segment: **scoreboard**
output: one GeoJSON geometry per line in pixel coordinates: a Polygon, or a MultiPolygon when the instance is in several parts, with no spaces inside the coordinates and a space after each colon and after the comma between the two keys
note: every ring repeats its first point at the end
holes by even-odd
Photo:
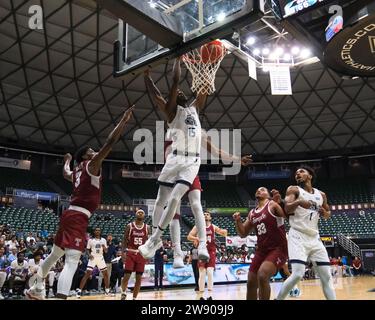
{"type": "Polygon", "coordinates": [[[271,6],[275,14],[280,18],[285,18],[290,17],[306,12],[306,11],[327,3],[332,2],[332,0],[271,0],[271,6]]]}

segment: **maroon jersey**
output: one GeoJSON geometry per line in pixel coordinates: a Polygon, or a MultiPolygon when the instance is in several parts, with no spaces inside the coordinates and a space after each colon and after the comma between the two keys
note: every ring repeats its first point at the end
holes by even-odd
{"type": "Polygon", "coordinates": [[[206,227],[207,246],[207,250],[210,251],[216,251],[215,238],[214,224],[210,224],[210,226],[206,227]]]}
{"type": "Polygon", "coordinates": [[[136,226],[135,222],[130,223],[130,230],[128,238],[128,244],[127,248],[130,249],[137,250],[139,246],[144,244],[147,241],[148,237],[148,230],[147,225],[143,222],[143,226],[139,228],[139,227],[136,226]]]}
{"type": "Polygon", "coordinates": [[[269,209],[269,205],[270,201],[268,201],[265,206],[261,209],[252,209],[249,214],[248,218],[255,227],[257,236],[257,240],[258,250],[266,252],[273,249],[278,248],[287,248],[287,244],[286,233],[284,223],[284,218],[273,215],[269,209]]]}
{"type": "Polygon", "coordinates": [[[88,172],[88,165],[89,161],[83,161],[73,169],[73,191],[71,199],[71,205],[78,206],[86,209],[92,213],[92,212],[96,210],[100,203],[101,197],[101,176],[94,176],[88,172]]]}

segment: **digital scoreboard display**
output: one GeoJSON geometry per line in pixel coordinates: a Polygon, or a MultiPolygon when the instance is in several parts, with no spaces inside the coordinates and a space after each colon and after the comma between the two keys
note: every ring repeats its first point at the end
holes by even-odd
{"type": "Polygon", "coordinates": [[[270,0],[275,4],[278,2],[280,13],[283,18],[290,17],[303,12],[308,9],[319,4],[321,4],[325,2],[329,2],[329,0],[270,0]]]}

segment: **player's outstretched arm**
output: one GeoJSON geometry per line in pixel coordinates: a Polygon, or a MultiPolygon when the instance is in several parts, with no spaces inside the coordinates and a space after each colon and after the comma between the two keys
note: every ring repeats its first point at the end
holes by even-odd
{"type": "Polygon", "coordinates": [[[254,226],[248,218],[246,220],[243,224],[241,220],[240,212],[236,212],[233,214],[233,218],[235,223],[236,230],[238,234],[241,238],[245,238],[254,228],[254,226]]]}
{"type": "Polygon", "coordinates": [[[180,66],[181,58],[179,57],[175,60],[173,68],[173,78],[172,85],[170,91],[168,100],[166,104],[166,109],[165,107],[167,118],[168,118],[168,122],[172,122],[175,117],[177,109],[177,105],[178,87],[181,75],[181,64],[180,66]]]}
{"type": "Polygon", "coordinates": [[[203,110],[204,107],[206,103],[207,98],[207,94],[199,93],[198,93],[195,99],[191,104],[191,106],[196,108],[197,110],[198,111],[203,110]]]}
{"type": "Polygon", "coordinates": [[[157,87],[156,86],[150,75],[150,71],[147,69],[144,74],[144,79],[147,91],[154,104],[164,113],[166,112],[166,100],[162,97],[161,93],[157,87]]]}
{"type": "Polygon", "coordinates": [[[125,130],[127,122],[129,121],[132,115],[132,112],[135,106],[133,105],[125,111],[120,121],[109,135],[105,143],[99,151],[99,152],[95,154],[91,161],[89,163],[89,169],[90,173],[94,175],[98,175],[103,161],[108,155],[121,136],[122,136],[125,130]]]}
{"type": "Polygon", "coordinates": [[[234,162],[241,162],[241,165],[246,166],[248,166],[252,161],[252,157],[251,155],[247,155],[242,157],[237,157],[239,156],[232,155],[221,149],[217,147],[211,142],[211,138],[205,133],[204,134],[202,130],[202,145],[207,147],[207,151],[211,153],[213,155],[217,157],[219,157],[225,161],[234,162]]]}
{"type": "Polygon", "coordinates": [[[69,153],[68,153],[64,155],[64,160],[63,173],[63,177],[67,180],[71,182],[73,182],[73,173],[70,169],[70,165],[72,158],[71,154],[69,153]]]}

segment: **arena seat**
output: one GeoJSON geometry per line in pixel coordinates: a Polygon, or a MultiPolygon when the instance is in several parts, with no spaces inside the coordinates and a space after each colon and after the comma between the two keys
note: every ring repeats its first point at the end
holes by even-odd
{"type": "Polygon", "coordinates": [[[236,184],[226,181],[201,181],[203,191],[202,194],[202,200],[206,200],[206,207],[225,207],[229,208],[231,207],[235,208],[242,207],[246,206],[242,201],[236,191],[236,184]]]}
{"type": "Polygon", "coordinates": [[[121,181],[118,183],[124,190],[132,199],[141,199],[139,198],[148,199],[156,199],[158,190],[158,186],[156,182],[156,180],[148,179],[127,179],[123,181],[121,181]]]}

